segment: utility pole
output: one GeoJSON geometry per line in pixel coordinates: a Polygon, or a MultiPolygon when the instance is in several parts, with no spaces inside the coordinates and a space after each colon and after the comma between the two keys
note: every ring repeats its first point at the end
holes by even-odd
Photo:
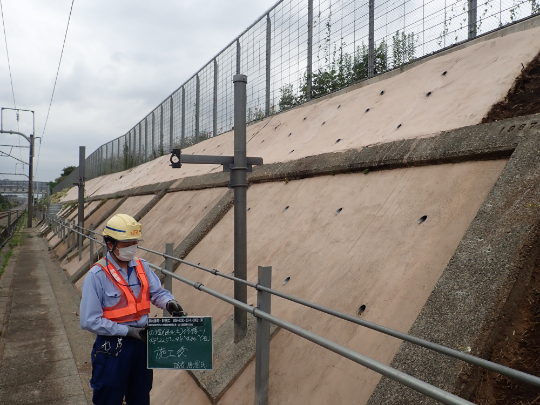
{"type": "Polygon", "coordinates": [[[33,129],[34,133],[35,133],[35,116],[34,111],[30,110],[7,108],[2,107],[0,111],[0,133],[6,133],[14,135],[19,135],[23,137],[28,141],[30,145],[29,158],[28,167],[29,165],[29,172],[28,179],[29,177],[28,194],[28,210],[27,227],[32,228],[33,206],[33,168],[34,146],[35,134],[30,134],[29,136],[17,131],[3,131],[3,114],[4,110],[25,111],[32,112],[33,116],[33,129]]]}
{"type": "MultiPolygon", "coordinates": [[[[85,146],[79,146],[79,152],[78,183],[74,184],[78,186],[78,218],[79,232],[82,233],[82,229],[84,224],[84,204],[85,182],[85,146]]],[[[79,260],[81,260],[83,241],[83,235],[78,233],[78,240],[79,260]]]]}

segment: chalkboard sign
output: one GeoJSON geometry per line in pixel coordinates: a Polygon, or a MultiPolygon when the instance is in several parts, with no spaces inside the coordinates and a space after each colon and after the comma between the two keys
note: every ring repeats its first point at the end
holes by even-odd
{"type": "Polygon", "coordinates": [[[212,317],[176,317],[172,318],[148,318],[147,347],[147,368],[152,369],[173,369],[196,370],[213,370],[213,341],[212,336],[213,330],[212,317]]]}

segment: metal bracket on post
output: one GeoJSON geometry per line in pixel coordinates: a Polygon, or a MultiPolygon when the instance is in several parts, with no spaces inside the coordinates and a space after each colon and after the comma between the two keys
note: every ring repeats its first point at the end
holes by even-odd
{"type": "MultiPolygon", "coordinates": [[[[256,355],[255,386],[255,405],[268,405],[269,372],[270,334],[270,322],[257,317],[256,355]]],[[[258,290],[257,297],[257,309],[270,315],[271,311],[271,294],[264,291],[258,290]]],[[[271,288],[272,267],[266,267],[258,266],[258,285],[271,288]]]]}
{"type": "MultiPolygon", "coordinates": [[[[164,276],[164,281],[163,288],[172,293],[172,277],[166,273],[164,276]]],[[[167,243],[165,252],[167,256],[172,256],[174,253],[174,243],[167,243]]],[[[173,260],[167,257],[165,260],[165,270],[172,272],[173,270],[173,260]]],[[[163,309],[163,317],[169,317],[170,315],[166,309],[163,309]]]]}

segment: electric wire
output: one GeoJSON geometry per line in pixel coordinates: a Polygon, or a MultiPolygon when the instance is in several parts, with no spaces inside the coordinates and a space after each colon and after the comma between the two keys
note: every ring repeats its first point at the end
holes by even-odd
{"type": "Polygon", "coordinates": [[[63,43],[60,57],[52,92],[49,106],[44,126],[40,140],[37,161],[34,172],[36,177],[39,165],[40,154],[41,150],[41,146],[45,132],[49,117],[51,109],[56,87],[60,69],[64,51],[68,32],[72,13],[75,0],[72,0],[72,2],[69,14],[63,43]]]}
{"type": "Polygon", "coordinates": [[[14,87],[12,78],[12,74],[10,65],[10,61],[8,47],[6,31],[5,24],[3,9],[2,1],[0,0],[0,10],[2,18],[3,28],[5,41],[7,58],[11,85],[13,101],[15,110],[17,108],[14,90],[14,87]]]}

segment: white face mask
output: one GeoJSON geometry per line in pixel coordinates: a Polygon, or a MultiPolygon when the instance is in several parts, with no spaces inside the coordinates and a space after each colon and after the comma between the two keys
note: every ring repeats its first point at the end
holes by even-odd
{"type": "Polygon", "coordinates": [[[118,248],[119,253],[117,256],[118,259],[124,261],[130,261],[136,256],[138,245],[136,244],[130,246],[122,248],[118,248]]]}

